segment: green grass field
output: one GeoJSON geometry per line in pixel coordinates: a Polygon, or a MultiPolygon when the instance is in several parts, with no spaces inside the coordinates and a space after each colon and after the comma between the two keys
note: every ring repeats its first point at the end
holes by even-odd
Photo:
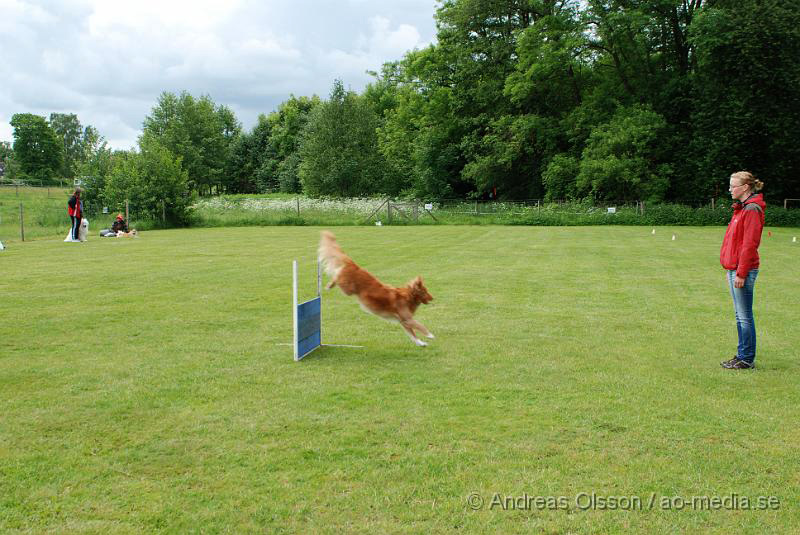
{"type": "Polygon", "coordinates": [[[725,371],[717,364],[735,353],[736,333],[732,305],[717,258],[723,229],[619,227],[341,227],[333,229],[346,252],[385,281],[397,285],[421,273],[436,300],[416,316],[438,336],[427,349],[415,347],[397,326],[368,315],[337,289],[324,294],[323,338],[328,343],[363,345],[364,349],[323,347],[299,363],[292,362],[291,341],[291,260],[300,260],[302,298],[314,294],[314,256],[320,228],[274,227],[151,231],[134,240],[92,238],[85,244],[62,243],[59,239],[14,243],[0,257],[0,533],[279,533],[728,534],[786,534],[800,526],[800,459],[797,265],[800,243],[790,243],[798,229],[765,229],[755,308],[759,348],[756,371],[725,371]],[[738,507],[691,505],[692,496],[731,500],[735,494],[738,507]],[[758,496],[774,497],[765,510],[743,509],[742,496],[754,506],[758,496]]]}

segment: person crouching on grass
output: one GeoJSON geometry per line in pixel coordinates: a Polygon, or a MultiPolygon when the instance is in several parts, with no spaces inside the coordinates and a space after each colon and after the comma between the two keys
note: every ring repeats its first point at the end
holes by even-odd
{"type": "Polygon", "coordinates": [[[99,232],[102,237],[117,237],[120,232],[124,233],[128,233],[128,226],[122,215],[123,214],[118,214],[110,229],[104,229],[99,232]]]}
{"type": "Polygon", "coordinates": [[[128,232],[128,226],[122,215],[123,214],[118,214],[112,226],[111,231],[115,233],[120,232],[128,232]]]}
{"type": "Polygon", "coordinates": [[[746,170],[731,174],[729,191],[734,200],[732,217],[725,234],[720,253],[720,263],[727,271],[728,283],[733,300],[738,334],[738,345],[737,354],[731,359],[720,364],[727,369],[750,369],[755,367],[756,347],[756,334],[753,313],[754,286],[759,270],[759,257],[758,250],[763,229],[765,204],[762,196],[759,192],[765,185],[746,170]]]}

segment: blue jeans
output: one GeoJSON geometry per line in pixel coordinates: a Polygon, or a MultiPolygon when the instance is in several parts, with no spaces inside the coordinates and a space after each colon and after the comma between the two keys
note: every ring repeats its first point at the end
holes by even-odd
{"type": "Polygon", "coordinates": [[[81,223],[81,217],[71,216],[71,235],[73,240],[78,240],[79,236],[79,230],[81,223]]]}
{"type": "Polygon", "coordinates": [[[756,354],[756,334],[753,313],[753,307],[754,286],[758,273],[758,269],[753,269],[748,272],[743,288],[735,288],[734,283],[736,275],[736,270],[727,270],[727,278],[731,294],[733,298],[738,335],[738,341],[737,358],[753,364],[756,354]]]}

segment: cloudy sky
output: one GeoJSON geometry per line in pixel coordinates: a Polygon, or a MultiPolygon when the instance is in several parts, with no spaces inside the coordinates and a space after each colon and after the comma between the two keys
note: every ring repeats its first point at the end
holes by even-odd
{"type": "Polygon", "coordinates": [[[32,113],[48,117],[51,112],[76,113],[83,125],[94,125],[114,149],[127,149],[134,145],[144,120],[163,91],[210,95],[216,103],[229,106],[247,130],[254,125],[259,113],[270,113],[291,94],[327,97],[334,78],[341,78],[346,86],[360,92],[371,79],[365,70],[379,70],[383,62],[401,59],[406,51],[428,45],[435,40],[434,0],[97,0],[0,0],[0,140],[12,141],[11,116],[16,113],[32,113]]]}

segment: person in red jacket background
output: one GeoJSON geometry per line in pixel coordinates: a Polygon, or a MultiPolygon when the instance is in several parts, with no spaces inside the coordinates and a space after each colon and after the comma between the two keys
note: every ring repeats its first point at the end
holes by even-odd
{"type": "Polygon", "coordinates": [[[731,359],[720,364],[727,369],[749,369],[755,367],[756,345],[756,334],[753,313],[754,286],[758,273],[760,264],[758,250],[763,229],[765,204],[762,196],[759,192],[764,184],[749,172],[742,171],[731,174],[729,191],[734,200],[732,217],[725,234],[720,253],[720,262],[723,268],[727,270],[727,278],[734,305],[738,336],[737,354],[731,359]]]}
{"type": "Polygon", "coordinates": [[[76,187],[73,194],[69,199],[67,204],[68,214],[71,219],[71,235],[72,241],[80,241],[78,234],[83,214],[83,206],[81,198],[81,191],[80,187],[76,187]]]}

